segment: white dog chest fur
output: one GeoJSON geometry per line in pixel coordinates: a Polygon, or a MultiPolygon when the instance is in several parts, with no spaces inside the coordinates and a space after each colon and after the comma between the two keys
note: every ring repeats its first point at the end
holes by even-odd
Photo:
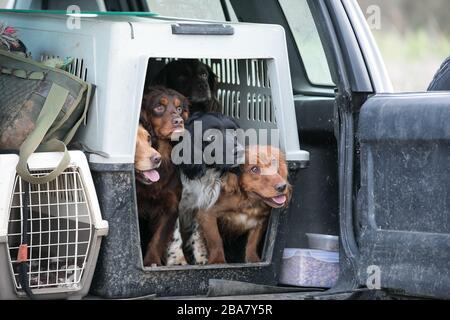
{"type": "Polygon", "coordinates": [[[183,186],[182,198],[179,206],[181,215],[184,210],[201,209],[207,210],[213,206],[217,201],[219,197],[221,189],[221,172],[214,169],[208,169],[206,173],[203,177],[193,180],[189,179],[183,174],[181,174],[181,179],[183,186]]]}

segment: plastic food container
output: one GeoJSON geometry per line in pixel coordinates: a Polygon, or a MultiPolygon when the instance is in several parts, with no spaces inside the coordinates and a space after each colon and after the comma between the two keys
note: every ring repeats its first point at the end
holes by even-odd
{"type": "Polygon", "coordinates": [[[335,252],[319,250],[299,249],[285,249],[284,251],[280,279],[280,284],[289,285],[302,287],[331,288],[336,284],[339,274],[339,253],[335,252]]]}
{"type": "Polygon", "coordinates": [[[339,237],[337,236],[319,234],[307,233],[308,242],[310,250],[311,249],[319,250],[332,251],[339,251],[339,237]]]}

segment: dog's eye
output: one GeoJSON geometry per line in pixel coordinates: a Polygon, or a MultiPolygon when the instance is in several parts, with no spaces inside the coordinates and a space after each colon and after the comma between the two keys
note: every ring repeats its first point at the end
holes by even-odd
{"type": "Polygon", "coordinates": [[[179,114],[182,114],[183,110],[183,108],[181,107],[179,107],[176,109],[179,114]]]}
{"type": "Polygon", "coordinates": [[[251,171],[251,173],[255,174],[259,174],[260,172],[260,168],[256,166],[252,167],[250,171],[251,171]]]}
{"type": "Polygon", "coordinates": [[[165,111],[165,107],[163,106],[159,106],[155,108],[154,107],[154,111],[158,113],[161,113],[165,111]]]}
{"type": "Polygon", "coordinates": [[[208,78],[208,74],[206,73],[202,73],[201,72],[200,77],[205,80],[208,78]]]}

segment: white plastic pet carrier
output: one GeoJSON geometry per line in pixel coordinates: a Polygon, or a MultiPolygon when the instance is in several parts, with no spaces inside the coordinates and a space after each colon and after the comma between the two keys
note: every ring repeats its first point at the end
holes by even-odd
{"type": "MultiPolygon", "coordinates": [[[[15,170],[19,157],[13,154],[0,155],[0,166],[1,170],[0,189],[0,299],[15,299],[25,296],[20,284],[17,263],[19,247],[23,239],[23,227],[25,210],[28,210],[28,284],[36,298],[81,298],[87,294],[95,267],[102,237],[107,234],[109,224],[101,218],[99,206],[86,158],[82,152],[70,151],[71,164],[58,178],[46,184],[34,185],[26,183],[17,175],[15,170]]],[[[29,161],[30,170],[34,176],[44,175],[55,168],[62,154],[56,153],[39,153],[33,155],[29,161]]]]}
{"type": "MultiPolygon", "coordinates": [[[[208,26],[208,23],[177,21],[160,18],[120,17],[101,16],[93,18],[82,18],[77,24],[71,25],[66,15],[20,14],[0,14],[0,20],[18,29],[21,40],[26,44],[34,59],[51,56],[77,58],[72,72],[96,85],[97,89],[88,117],[88,125],[79,137],[87,147],[109,157],[92,154],[89,161],[95,163],[133,163],[138,120],[147,68],[154,66],[148,60],[163,61],[182,58],[198,58],[210,64],[220,80],[220,99],[224,104],[224,113],[234,117],[244,129],[252,128],[263,129],[279,128],[281,146],[286,152],[287,160],[298,161],[309,161],[309,153],[300,149],[284,29],[277,25],[227,24],[228,28],[196,31],[195,26],[208,26]]],[[[159,70],[148,70],[155,73],[159,70]]]]}

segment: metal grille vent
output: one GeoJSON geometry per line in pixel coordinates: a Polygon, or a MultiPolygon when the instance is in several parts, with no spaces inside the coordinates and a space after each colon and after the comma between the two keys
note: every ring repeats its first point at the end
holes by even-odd
{"type": "MultiPolygon", "coordinates": [[[[87,78],[88,70],[83,59],[77,58],[76,58],[70,66],[69,66],[67,71],[72,74],[81,79],[84,81],[87,81],[87,78]]],[[[59,56],[49,55],[42,55],[41,58],[41,62],[45,61],[49,59],[60,58],[59,56]]]]}
{"type": "MultiPolygon", "coordinates": [[[[93,234],[93,228],[90,210],[80,174],[76,167],[67,168],[57,179],[49,183],[38,185],[28,185],[29,199],[29,220],[28,224],[29,244],[29,284],[31,289],[80,289],[80,282],[82,278],[93,234]]],[[[25,185],[18,175],[15,180],[14,193],[10,209],[10,215],[8,229],[8,250],[16,288],[20,289],[16,267],[16,261],[18,250],[22,240],[22,225],[23,221],[25,185]]],[[[47,171],[34,171],[33,176],[40,176],[49,172],[47,171]]]]}

